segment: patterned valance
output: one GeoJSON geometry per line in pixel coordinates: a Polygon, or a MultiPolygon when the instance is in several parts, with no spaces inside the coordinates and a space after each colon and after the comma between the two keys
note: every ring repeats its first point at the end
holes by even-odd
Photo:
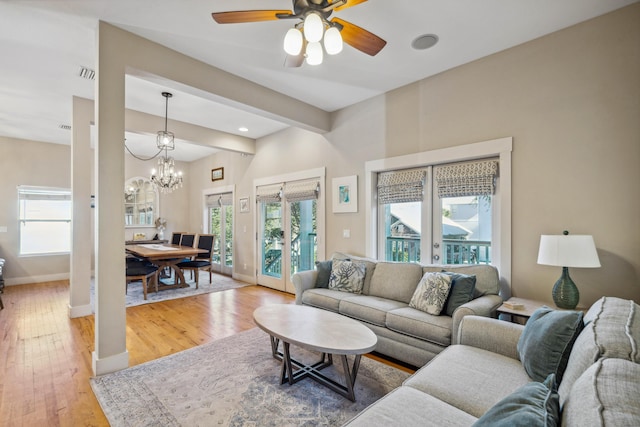
{"type": "Polygon", "coordinates": [[[207,207],[213,208],[223,206],[233,206],[233,193],[223,193],[221,194],[213,194],[207,196],[206,201],[207,207]]]}
{"type": "Polygon", "coordinates": [[[385,204],[423,201],[423,191],[426,175],[426,170],[413,170],[406,170],[382,172],[378,174],[378,204],[385,204]]]}
{"type": "Polygon", "coordinates": [[[281,183],[276,184],[261,186],[256,188],[256,202],[280,202],[282,199],[282,194],[283,184],[281,183]]]}
{"type": "Polygon", "coordinates": [[[311,180],[288,182],[285,184],[284,191],[284,195],[287,202],[294,202],[317,199],[320,187],[319,182],[316,178],[311,180]]]}
{"type": "Polygon", "coordinates": [[[491,195],[495,193],[495,179],[498,174],[498,160],[483,160],[435,167],[434,174],[439,198],[448,197],[455,197],[485,195],[491,195]]]}

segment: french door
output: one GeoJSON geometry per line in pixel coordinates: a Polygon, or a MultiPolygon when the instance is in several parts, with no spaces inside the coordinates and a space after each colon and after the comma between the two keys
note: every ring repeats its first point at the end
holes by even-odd
{"type": "Polygon", "coordinates": [[[257,209],[258,213],[258,261],[257,282],[262,285],[292,293],[296,292],[290,279],[295,272],[313,269],[318,258],[318,217],[319,213],[317,196],[319,188],[318,179],[309,181],[287,182],[280,187],[273,196],[274,188],[268,190],[263,188],[262,196],[258,195],[257,209]]]}
{"type": "Polygon", "coordinates": [[[208,208],[209,232],[215,236],[212,258],[212,269],[216,272],[231,276],[233,268],[233,200],[232,193],[225,193],[216,195],[209,196],[208,208]]]}

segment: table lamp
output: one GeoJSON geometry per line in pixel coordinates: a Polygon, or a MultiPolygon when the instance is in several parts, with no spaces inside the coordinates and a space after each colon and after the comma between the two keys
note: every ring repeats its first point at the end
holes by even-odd
{"type": "Polygon", "coordinates": [[[560,266],[563,268],[561,277],[556,282],[552,291],[553,300],[557,307],[567,309],[573,309],[577,306],[579,299],[579,293],[578,289],[573,281],[569,276],[568,267],[589,268],[601,267],[592,235],[569,235],[569,231],[564,231],[562,235],[542,235],[540,241],[539,251],[537,263],[543,265],[560,266]]]}

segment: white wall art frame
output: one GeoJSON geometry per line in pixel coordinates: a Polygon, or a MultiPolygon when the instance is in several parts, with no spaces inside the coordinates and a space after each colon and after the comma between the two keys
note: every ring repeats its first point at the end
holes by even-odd
{"type": "Polygon", "coordinates": [[[333,205],[333,213],[354,213],[358,211],[358,198],[357,175],[334,178],[332,179],[333,205]]]}

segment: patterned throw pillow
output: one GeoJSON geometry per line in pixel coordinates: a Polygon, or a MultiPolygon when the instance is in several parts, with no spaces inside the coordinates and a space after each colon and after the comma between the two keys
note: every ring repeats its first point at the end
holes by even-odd
{"type": "Polygon", "coordinates": [[[451,285],[451,276],[443,273],[436,273],[426,272],[420,281],[410,301],[409,306],[433,315],[440,315],[447,299],[451,285]]]}
{"type": "Polygon", "coordinates": [[[359,294],[362,293],[366,268],[363,262],[336,259],[332,261],[331,272],[328,285],[329,289],[359,294]]]}

